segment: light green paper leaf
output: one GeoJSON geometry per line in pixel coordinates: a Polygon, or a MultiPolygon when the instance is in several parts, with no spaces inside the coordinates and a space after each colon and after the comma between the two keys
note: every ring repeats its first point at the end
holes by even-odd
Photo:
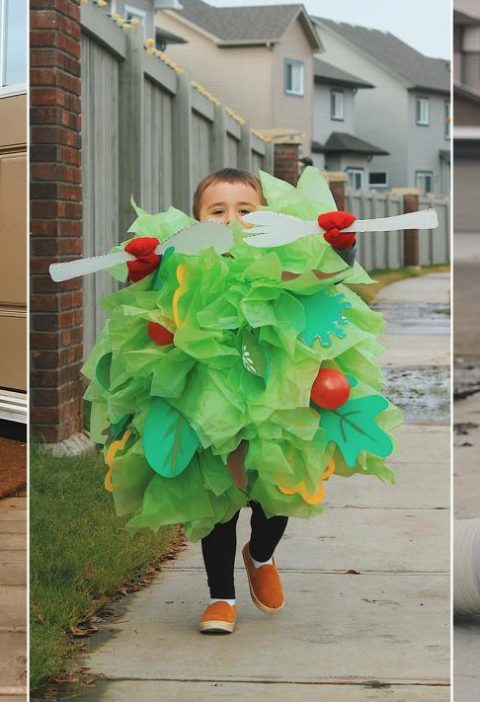
{"type": "Polygon", "coordinates": [[[330,189],[327,181],[321,172],[315,167],[307,166],[303,172],[297,184],[297,188],[302,194],[306,198],[318,204],[318,214],[334,211],[338,209],[330,189]]]}
{"type": "Polygon", "coordinates": [[[143,440],[145,457],[152,469],[160,475],[167,478],[174,478],[183,472],[189,464],[199,445],[199,438],[181,413],[161,398],[153,398],[145,422],[143,440]]]}
{"type": "Polygon", "coordinates": [[[347,401],[344,405],[334,410],[320,410],[321,418],[320,423],[327,433],[328,440],[335,442],[341,451],[346,462],[350,467],[354,467],[359,453],[363,451],[367,451],[377,456],[385,457],[393,451],[393,444],[390,438],[378,425],[375,419],[378,414],[386,409],[389,405],[388,401],[382,395],[372,395],[365,397],[347,401]]]}

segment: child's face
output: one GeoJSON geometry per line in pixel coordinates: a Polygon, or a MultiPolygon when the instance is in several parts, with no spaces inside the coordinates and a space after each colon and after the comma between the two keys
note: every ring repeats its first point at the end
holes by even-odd
{"type": "Polygon", "coordinates": [[[238,220],[241,224],[246,225],[242,218],[247,214],[256,210],[260,207],[262,203],[259,195],[254,188],[247,184],[241,183],[216,182],[207,187],[202,196],[199,209],[199,221],[213,220],[221,222],[228,226],[234,219],[238,220]]]}

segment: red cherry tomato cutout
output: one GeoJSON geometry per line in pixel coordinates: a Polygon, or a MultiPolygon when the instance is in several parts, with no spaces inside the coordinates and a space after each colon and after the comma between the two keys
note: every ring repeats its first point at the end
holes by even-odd
{"type": "Polygon", "coordinates": [[[162,346],[169,345],[173,343],[174,335],[161,324],[149,321],[147,329],[148,334],[153,341],[158,344],[162,346]]]}
{"type": "Polygon", "coordinates": [[[334,369],[320,369],[314,381],[311,391],[311,400],[318,406],[327,409],[335,409],[341,406],[348,400],[350,393],[350,387],[346,376],[342,373],[334,369]]]}

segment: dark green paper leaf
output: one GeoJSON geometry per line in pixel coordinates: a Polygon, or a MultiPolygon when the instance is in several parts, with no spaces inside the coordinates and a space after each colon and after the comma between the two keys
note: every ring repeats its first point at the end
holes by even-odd
{"type": "Polygon", "coordinates": [[[199,440],[195,432],[181,414],[167,402],[161,398],[153,398],[145,421],[143,438],[145,458],[153,470],[163,477],[170,478],[176,477],[184,471],[189,464],[199,445],[199,440]]]}

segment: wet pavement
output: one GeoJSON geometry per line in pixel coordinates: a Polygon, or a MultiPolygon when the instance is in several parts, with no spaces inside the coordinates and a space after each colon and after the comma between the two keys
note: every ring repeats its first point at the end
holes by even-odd
{"type": "MultiPolygon", "coordinates": [[[[448,423],[450,415],[450,367],[444,364],[432,365],[424,365],[401,367],[385,367],[384,374],[386,384],[383,390],[386,396],[403,410],[407,422],[426,424],[439,423],[448,423]]],[[[386,332],[400,337],[424,335],[445,337],[450,335],[450,305],[446,302],[424,302],[396,301],[388,302],[381,299],[372,308],[382,313],[387,322],[386,332]]]]}
{"type": "MultiPolygon", "coordinates": [[[[454,519],[471,519],[480,517],[480,461],[479,457],[480,437],[480,325],[478,319],[478,282],[480,275],[480,234],[463,234],[455,232],[454,298],[454,434],[453,438],[454,452],[454,519]]],[[[480,657],[480,617],[456,617],[454,631],[454,702],[473,702],[480,699],[480,678],[478,662],[480,657]]]]}

